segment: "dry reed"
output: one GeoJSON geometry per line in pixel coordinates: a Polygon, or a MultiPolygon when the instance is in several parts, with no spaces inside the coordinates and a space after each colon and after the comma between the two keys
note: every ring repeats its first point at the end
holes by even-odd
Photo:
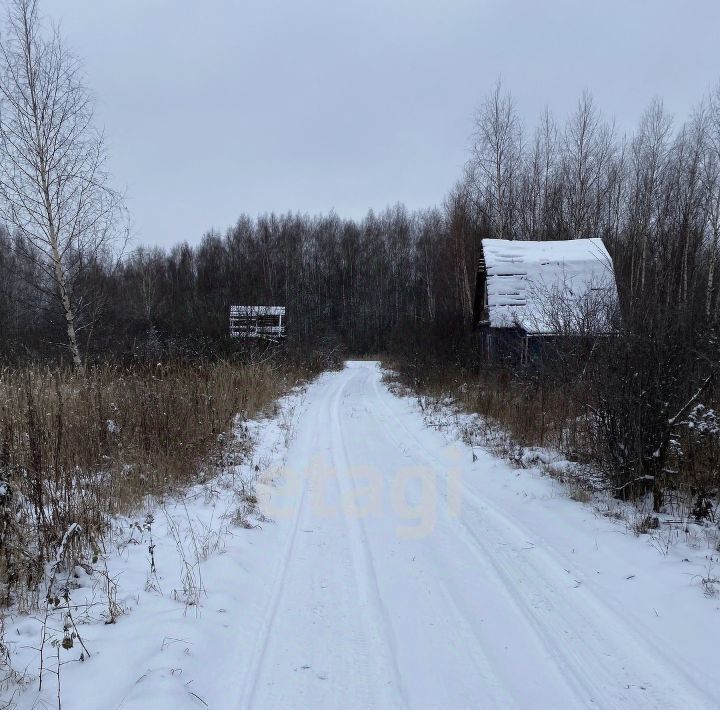
{"type": "Polygon", "coordinates": [[[214,456],[222,450],[234,417],[250,418],[308,372],[291,366],[278,367],[277,363],[245,364],[222,362],[178,362],[125,368],[111,365],[96,366],[83,373],[37,365],[0,370],[0,607],[12,604],[18,593],[36,590],[62,544],[65,555],[76,560],[91,558],[103,541],[113,515],[131,513],[144,505],[148,496],[157,497],[176,492],[212,473],[214,456]]]}

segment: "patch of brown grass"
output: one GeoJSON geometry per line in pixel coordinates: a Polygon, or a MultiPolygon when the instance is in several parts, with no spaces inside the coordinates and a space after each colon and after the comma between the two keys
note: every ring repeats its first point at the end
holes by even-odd
{"type": "Polygon", "coordinates": [[[438,400],[449,397],[464,411],[479,414],[490,423],[499,425],[510,434],[514,442],[523,447],[537,446],[554,448],[574,458],[582,458],[589,446],[589,418],[580,398],[571,386],[551,386],[542,380],[529,377],[523,379],[501,370],[485,370],[474,372],[458,367],[411,367],[401,362],[393,362],[392,366],[399,375],[399,382],[416,393],[438,400]]]}
{"type": "MultiPolygon", "coordinates": [[[[35,590],[71,526],[78,525],[66,541],[64,555],[75,560],[90,559],[105,538],[112,515],[133,513],[152,498],[179,491],[212,475],[218,467],[231,463],[224,453],[235,417],[251,418],[311,371],[279,363],[242,364],[222,362],[183,362],[125,367],[102,365],[81,373],[36,366],[0,370],[0,607],[11,604],[18,590],[35,590]]],[[[232,459],[238,458],[238,444],[234,442],[232,459]]]]}
{"type": "MultiPolygon", "coordinates": [[[[608,490],[615,490],[612,475],[614,465],[592,409],[598,406],[588,388],[576,380],[545,376],[530,369],[513,372],[500,369],[471,370],[451,365],[421,364],[399,361],[385,363],[395,371],[387,375],[388,382],[398,390],[410,391],[422,400],[438,402],[450,399],[463,411],[482,415],[476,433],[487,439],[487,447],[497,450],[497,442],[489,435],[501,430],[514,447],[547,447],[560,453],[570,461],[589,465],[608,490]]],[[[667,459],[667,468],[661,475],[664,502],[663,511],[685,519],[718,523],[720,479],[720,436],[717,432],[701,433],[698,429],[685,426],[677,429],[667,459]]],[[[592,496],[593,485],[579,479],[568,481],[570,497],[585,502],[592,496]]],[[[634,489],[627,489],[617,495],[642,498],[646,491],[641,485],[634,489]]],[[[711,400],[709,404],[720,412],[720,406],[711,400]]],[[[508,452],[500,450],[500,454],[512,458],[508,452]]]]}

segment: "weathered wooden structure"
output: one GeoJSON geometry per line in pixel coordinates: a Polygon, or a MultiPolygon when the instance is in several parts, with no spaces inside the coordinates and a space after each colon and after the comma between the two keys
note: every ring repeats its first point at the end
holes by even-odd
{"type": "Polygon", "coordinates": [[[600,239],[583,239],[556,241],[535,241],[483,239],[477,272],[474,311],[474,326],[480,332],[483,351],[487,360],[516,360],[525,365],[539,348],[541,340],[580,337],[593,337],[609,333],[611,329],[609,313],[618,299],[612,259],[600,239]]]}
{"type": "Polygon", "coordinates": [[[238,338],[251,338],[278,341],[286,338],[286,308],[282,306],[258,306],[232,305],[230,309],[230,336],[238,338]]]}

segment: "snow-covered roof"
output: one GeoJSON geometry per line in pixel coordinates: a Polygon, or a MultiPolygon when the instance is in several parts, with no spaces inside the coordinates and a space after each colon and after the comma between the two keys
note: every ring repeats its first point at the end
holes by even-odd
{"type": "Polygon", "coordinates": [[[234,305],[229,307],[231,316],[237,316],[246,315],[258,316],[276,315],[274,316],[285,315],[286,310],[285,306],[260,306],[262,305],[252,306],[234,305]]]}
{"type": "Polygon", "coordinates": [[[607,303],[618,299],[612,261],[602,241],[594,238],[557,241],[533,241],[490,239],[482,240],[487,279],[487,313],[490,326],[497,328],[520,328],[530,334],[549,334],[569,331],[608,330],[608,320],[600,312],[607,303]]]}

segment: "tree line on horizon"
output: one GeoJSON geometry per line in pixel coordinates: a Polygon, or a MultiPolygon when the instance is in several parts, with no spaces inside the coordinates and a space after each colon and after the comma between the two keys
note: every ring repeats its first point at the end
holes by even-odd
{"type": "MultiPolygon", "coordinates": [[[[229,304],[286,304],[290,337],[302,346],[310,342],[333,341],[356,353],[440,346],[450,336],[462,338],[471,323],[475,271],[481,238],[540,239],[602,238],[613,257],[625,317],[646,313],[648,304],[658,305],[669,328],[680,327],[690,341],[694,330],[716,327],[718,307],[717,266],[720,235],[720,89],[711,93],[682,125],[675,126],[658,99],[652,101],[631,137],[620,136],[585,92],[572,115],[560,123],[546,111],[532,134],[524,130],[510,95],[498,84],[475,115],[474,141],[464,174],[439,207],[412,212],[399,204],[355,221],[335,215],[269,214],[254,218],[244,214],[224,235],[209,231],[196,246],[181,244],[169,249],[139,246],[118,257],[117,243],[68,243],[63,257],[77,325],[79,349],[92,356],[170,349],[207,352],[226,338],[229,304]]],[[[57,355],[67,344],[66,319],[53,268],[25,231],[7,226],[0,234],[2,356],[57,355]]]]}
{"type": "Polygon", "coordinates": [[[570,116],[557,120],[547,109],[531,131],[522,124],[512,97],[498,82],[474,115],[473,139],[465,169],[440,206],[412,213],[400,204],[352,221],[337,215],[271,214],[241,217],[224,235],[209,231],[196,246],[181,244],[169,249],[127,246],[127,218],[121,195],[111,188],[103,137],[94,124],[92,97],[83,83],[82,64],[67,49],[57,29],[47,27],[38,13],[38,0],[12,0],[0,50],[0,328],[0,356],[66,358],[79,368],[85,358],[203,352],[229,348],[227,323],[230,304],[286,305],[290,345],[333,343],[353,352],[446,352],[458,357],[471,330],[476,266],[482,238],[531,239],[602,238],[613,258],[621,299],[622,320],[638,333],[652,326],[675,336],[680,350],[696,349],[712,339],[718,312],[717,264],[720,245],[720,84],[697,104],[686,121],[676,125],[659,98],[652,100],[631,136],[621,135],[585,91],[570,116]]]}

